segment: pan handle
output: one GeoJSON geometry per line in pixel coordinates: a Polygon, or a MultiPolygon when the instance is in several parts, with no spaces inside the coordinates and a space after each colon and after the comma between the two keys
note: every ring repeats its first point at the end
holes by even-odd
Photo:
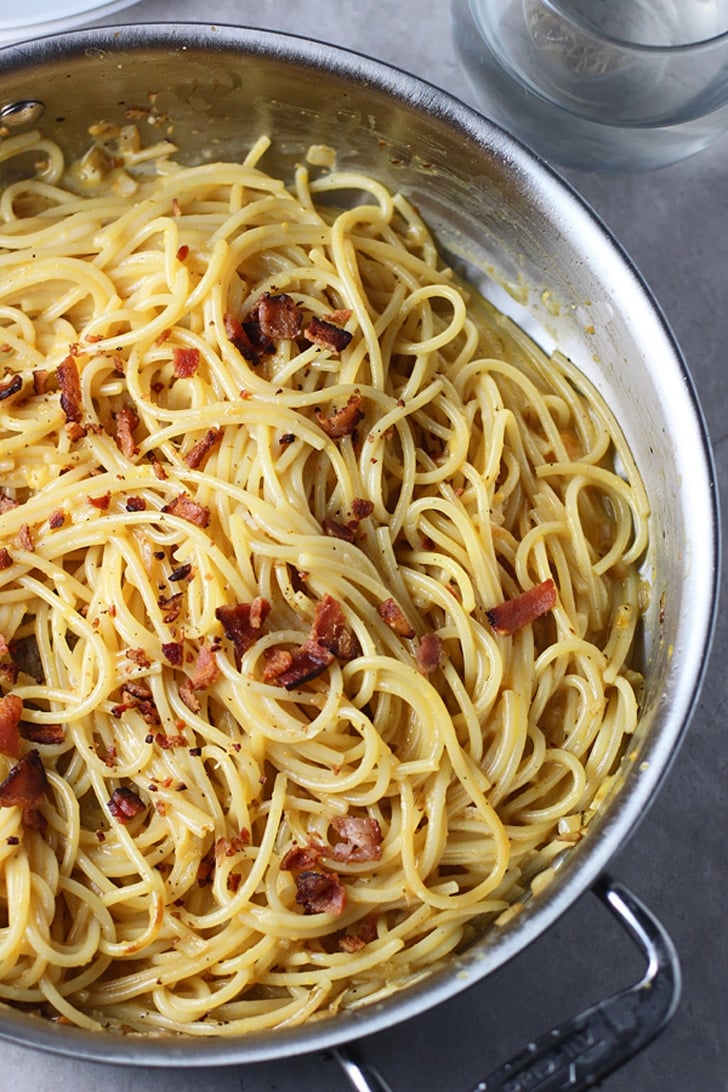
{"type": "MultiPolygon", "coordinates": [[[[679,960],[671,939],[660,922],[630,890],[603,875],[592,889],[618,918],[645,956],[648,965],[642,979],[625,990],[593,1006],[532,1042],[517,1055],[476,1085],[472,1092],[579,1092],[591,1088],[645,1047],[666,1025],[677,1008],[681,989],[681,976],[679,960]]],[[[334,1052],[356,1092],[392,1092],[376,1070],[357,1061],[350,1050],[340,1049],[334,1052]]]]}

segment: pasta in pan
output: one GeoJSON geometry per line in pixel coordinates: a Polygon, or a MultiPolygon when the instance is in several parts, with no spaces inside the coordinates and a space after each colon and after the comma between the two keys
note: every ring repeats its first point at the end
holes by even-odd
{"type": "Polygon", "coordinates": [[[644,602],[639,566],[647,546],[647,499],[619,429],[595,391],[565,358],[547,358],[519,330],[454,279],[413,207],[368,176],[301,165],[289,184],[264,172],[265,138],[241,162],[182,166],[165,145],[143,150],[133,129],[121,129],[69,171],[57,147],[36,133],[2,141],[0,157],[39,157],[37,173],[6,185],[0,204],[0,684],[0,999],[88,1028],[219,1036],[283,1026],[381,998],[424,972],[519,903],[536,874],[576,839],[637,722],[639,677],[629,659],[644,602]]]}

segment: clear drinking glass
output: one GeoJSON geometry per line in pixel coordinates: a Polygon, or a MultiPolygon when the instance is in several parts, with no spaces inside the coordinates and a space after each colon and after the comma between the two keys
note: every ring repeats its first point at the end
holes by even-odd
{"type": "Polygon", "coordinates": [[[549,161],[582,169],[638,171],[671,164],[704,148],[728,127],[728,0],[453,0],[452,12],[455,47],[481,109],[549,161]]]}

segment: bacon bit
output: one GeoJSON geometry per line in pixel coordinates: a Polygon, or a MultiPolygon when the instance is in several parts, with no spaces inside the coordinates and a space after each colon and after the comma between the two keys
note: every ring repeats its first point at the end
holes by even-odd
{"type": "Polygon", "coordinates": [[[124,407],[116,414],[116,429],[115,438],[117,445],[124,456],[131,459],[137,454],[138,448],[134,440],[133,433],[139,424],[139,419],[132,407],[124,407]]]}
{"type": "Polygon", "coordinates": [[[282,871],[306,871],[315,868],[326,848],[315,843],[310,843],[306,846],[295,846],[285,854],[280,865],[282,871]]]}
{"type": "Polygon", "coordinates": [[[287,433],[280,436],[279,443],[284,446],[287,446],[295,442],[297,436],[293,433],[287,433]]]}
{"type": "Polygon", "coordinates": [[[68,422],[65,426],[65,431],[70,441],[75,442],[86,436],[87,430],[84,426],[77,422],[68,422]]]}
{"type": "Polygon", "coordinates": [[[22,390],[23,384],[22,375],[16,374],[0,384],[0,401],[11,397],[17,394],[22,390]]]}
{"type": "Polygon", "coordinates": [[[196,372],[198,368],[200,359],[200,353],[199,349],[192,347],[185,347],[175,346],[172,351],[173,359],[173,370],[176,378],[188,378],[193,376],[196,372]]]}
{"type": "Polygon", "coordinates": [[[353,335],[348,331],[332,323],[314,316],[302,332],[308,341],[334,353],[339,353],[349,345],[353,335]]]}
{"type": "Polygon", "coordinates": [[[37,724],[25,723],[23,730],[23,737],[33,743],[40,745],[58,746],[63,744],[65,740],[65,731],[62,725],[58,724],[37,724]]]}
{"type": "Polygon", "coordinates": [[[287,690],[291,690],[304,683],[312,680],[317,677],[334,662],[335,657],[329,650],[308,639],[302,646],[290,653],[290,662],[286,669],[274,674],[274,666],[279,662],[274,657],[270,658],[264,671],[264,681],[274,681],[287,690]]]}
{"type": "Polygon", "coordinates": [[[323,873],[312,871],[303,871],[296,876],[296,903],[303,906],[305,914],[326,913],[338,916],[344,911],[346,900],[346,891],[338,876],[334,873],[323,873]]]}
{"type": "Polygon", "coordinates": [[[166,480],[168,476],[161,462],[155,452],[151,451],[148,454],[148,458],[152,465],[156,477],[160,480],[166,480]]]}
{"type": "Polygon", "coordinates": [[[10,653],[10,647],[4,634],[0,633],[0,656],[10,653]]]}
{"type": "Polygon", "coordinates": [[[24,809],[29,808],[36,808],[41,804],[43,797],[49,786],[48,779],[39,754],[37,750],[31,750],[14,766],[0,786],[0,807],[18,806],[24,809]]]}
{"type": "Polygon", "coordinates": [[[322,528],[326,536],[336,538],[351,543],[355,542],[356,531],[349,526],[341,523],[330,517],[325,517],[322,521],[322,528]]]}
{"type": "Polygon", "coordinates": [[[181,666],[184,661],[184,645],[182,641],[162,643],[162,651],[169,663],[173,666],[181,666]]]}
{"type": "Polygon", "coordinates": [[[328,856],[339,862],[356,862],[380,860],[382,855],[382,837],[380,825],[376,819],[344,815],[335,817],[330,824],[342,840],[334,844],[328,856]]]}
{"type": "Polygon", "coordinates": [[[263,681],[272,681],[278,678],[291,668],[293,661],[293,656],[290,651],[282,649],[265,649],[266,665],[263,671],[263,681]]]}
{"type": "Polygon", "coordinates": [[[30,529],[28,524],[25,523],[20,526],[17,537],[17,541],[20,548],[29,552],[34,552],[35,548],[30,529]]]}
{"type": "Polygon", "coordinates": [[[361,654],[361,648],[355,634],[347,624],[340,602],[327,593],[316,605],[313,623],[311,629],[310,640],[329,651],[339,660],[349,661],[361,654]]]}
{"type": "Polygon", "coordinates": [[[186,747],[188,743],[184,735],[167,735],[163,733],[157,733],[154,738],[158,746],[163,750],[174,749],[178,747],[186,747]]]}
{"type": "Polygon", "coordinates": [[[16,759],[20,757],[20,734],[18,726],[23,712],[22,700],[13,694],[6,694],[0,701],[0,753],[16,759]]]}
{"type": "Polygon", "coordinates": [[[345,934],[338,939],[338,947],[349,954],[353,954],[364,949],[367,943],[360,937],[350,934],[345,934]]]}
{"type": "Polygon", "coordinates": [[[0,514],[13,510],[19,507],[19,502],[5,494],[0,494],[0,514]]]}
{"type": "Polygon", "coordinates": [[[324,315],[321,317],[327,322],[339,326],[344,326],[348,322],[352,315],[352,310],[348,308],[343,308],[324,315]]]}
{"type": "Polygon", "coordinates": [[[244,654],[258,638],[261,627],[270,610],[270,603],[262,597],[255,597],[251,603],[242,603],[218,607],[215,612],[216,617],[222,625],[225,636],[233,643],[236,665],[239,670],[244,654]]]}
{"type": "Polygon", "coordinates": [[[21,816],[22,824],[24,828],[34,830],[42,833],[48,827],[48,821],[38,808],[27,808],[22,811],[21,816]]]}
{"type": "Polygon", "coordinates": [[[181,207],[178,198],[173,197],[171,203],[172,212],[173,216],[177,217],[181,217],[181,207]]]}
{"type": "Polygon", "coordinates": [[[380,603],[377,608],[379,615],[392,630],[401,637],[407,638],[411,638],[415,636],[415,632],[397,603],[394,598],[388,598],[380,603]]]}
{"type": "Polygon", "coordinates": [[[55,509],[49,516],[49,525],[50,529],[55,530],[63,527],[66,517],[65,512],[61,509],[55,509]]]}
{"type": "Polygon", "coordinates": [[[111,492],[107,491],[106,493],[98,497],[94,497],[88,496],[89,503],[94,507],[100,510],[106,510],[109,508],[111,500],[111,492]]]}
{"type": "Polygon", "coordinates": [[[267,338],[284,339],[293,339],[301,333],[302,321],[299,307],[291,297],[284,293],[273,295],[265,293],[258,300],[254,310],[262,332],[267,338]]]}
{"type": "Polygon", "coordinates": [[[76,361],[72,355],[68,355],[57,367],[56,374],[60,388],[60,403],[67,422],[80,422],[82,414],[82,393],[79,372],[76,361]]]}
{"type": "Polygon", "coordinates": [[[48,371],[45,369],[37,369],[32,372],[33,378],[33,385],[34,393],[39,396],[43,395],[47,392],[48,376],[48,371]]]}
{"type": "Polygon", "coordinates": [[[184,244],[178,248],[176,254],[177,261],[184,262],[189,254],[190,249],[188,245],[184,244]]]}
{"type": "Polygon", "coordinates": [[[158,605],[163,612],[162,618],[165,624],[172,624],[177,620],[181,612],[183,604],[183,593],[180,592],[168,597],[160,596],[158,600],[158,605]]]}
{"type": "Polygon", "coordinates": [[[544,614],[553,609],[557,600],[556,588],[553,579],[549,578],[540,584],[535,585],[516,597],[486,611],[486,617],[497,634],[502,635],[511,635],[524,626],[531,623],[544,614]]]}
{"type": "Polygon", "coordinates": [[[13,562],[12,558],[7,548],[3,547],[0,550],[0,570],[4,570],[12,566],[13,562]]]}
{"type": "Polygon", "coordinates": [[[197,526],[205,528],[209,525],[210,511],[208,507],[198,504],[188,494],[183,493],[162,508],[162,512],[185,520],[197,526]]]}
{"type": "Polygon", "coordinates": [[[159,724],[161,719],[155,704],[151,688],[145,683],[139,680],[128,680],[123,683],[121,690],[122,704],[111,711],[116,716],[119,709],[119,716],[124,712],[130,709],[136,709],[146,723],[153,725],[159,724]]]}
{"type": "Polygon", "coordinates": [[[374,505],[372,501],[364,498],[355,497],[352,502],[352,515],[355,520],[359,522],[371,515],[374,509],[374,505]]]}
{"type": "Polygon", "coordinates": [[[190,575],[192,568],[191,563],[186,563],[171,572],[169,578],[169,582],[175,583],[187,579],[190,575]]]}
{"type": "Polygon", "coordinates": [[[200,861],[198,866],[196,878],[199,886],[204,887],[210,885],[212,882],[215,866],[214,850],[210,850],[200,861]]]}
{"type": "Polygon", "coordinates": [[[114,790],[107,806],[112,816],[124,824],[145,810],[145,805],[135,791],[125,785],[114,790]]]}
{"type": "Polygon", "coordinates": [[[439,666],[442,656],[442,640],[435,634],[425,634],[421,639],[418,646],[416,659],[418,669],[421,673],[426,675],[431,673],[439,666]]]}
{"type": "Polygon", "coordinates": [[[192,469],[198,469],[202,464],[213,447],[219,442],[222,435],[222,430],[217,428],[212,428],[206,431],[205,436],[196,443],[188,452],[184,458],[185,463],[192,469]]]}
{"type": "Polygon", "coordinates": [[[138,512],[146,510],[146,502],[143,497],[137,496],[131,496],[127,498],[125,506],[126,510],[130,512],[138,512]]]}
{"type": "Polygon", "coordinates": [[[125,657],[141,668],[147,668],[151,665],[151,661],[146,651],[142,648],[131,648],[126,650],[125,657]]]}
{"type": "Polygon", "coordinates": [[[225,837],[221,837],[216,840],[214,844],[214,852],[216,864],[222,862],[225,858],[229,858],[237,855],[243,851],[250,840],[249,832],[242,830],[240,836],[225,837]]]}
{"type": "Polygon", "coordinates": [[[361,402],[361,396],[357,393],[351,396],[345,406],[336,411],[328,417],[317,408],[314,411],[315,417],[323,431],[332,439],[338,439],[352,434],[364,416],[360,408],[361,402]]]}
{"type": "Polygon", "coordinates": [[[19,664],[14,663],[0,663],[0,678],[10,687],[15,686],[17,682],[20,670],[19,664]]]}
{"type": "Polygon", "coordinates": [[[224,329],[229,340],[245,360],[256,366],[261,360],[261,351],[254,343],[241,322],[230,314],[224,314],[224,329]]]}
{"type": "Polygon", "coordinates": [[[214,651],[203,645],[199,651],[193,672],[189,680],[193,690],[198,691],[205,690],[215,682],[220,674],[220,669],[217,663],[214,651]]]}

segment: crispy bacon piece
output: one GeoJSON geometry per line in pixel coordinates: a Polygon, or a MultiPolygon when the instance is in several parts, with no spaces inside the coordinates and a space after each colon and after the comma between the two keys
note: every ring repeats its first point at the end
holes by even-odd
{"type": "Polygon", "coordinates": [[[160,480],[166,480],[168,476],[165,469],[156,453],[153,451],[148,452],[148,458],[153,468],[156,477],[160,480]]]}
{"type": "Polygon", "coordinates": [[[194,347],[185,347],[175,346],[172,351],[173,361],[173,371],[176,378],[188,378],[193,376],[199,367],[200,355],[199,349],[194,347]]]}
{"type": "Polygon", "coordinates": [[[163,612],[162,619],[166,624],[171,624],[175,622],[180,615],[183,605],[183,593],[179,592],[167,597],[161,595],[158,600],[158,605],[163,612]]]}
{"type": "Polygon", "coordinates": [[[22,824],[24,828],[42,832],[47,828],[48,822],[46,818],[38,808],[30,807],[32,808],[24,808],[22,812],[22,824]]]}
{"type": "Polygon", "coordinates": [[[553,579],[549,578],[540,584],[535,585],[513,599],[507,600],[495,607],[486,611],[486,617],[497,634],[502,635],[511,635],[524,626],[531,623],[544,614],[553,609],[557,600],[556,588],[553,579]]]}
{"type": "Polygon", "coordinates": [[[16,374],[1,382],[0,383],[0,400],[4,400],[13,396],[21,392],[23,387],[23,382],[21,374],[16,374]]]}
{"type": "Polygon", "coordinates": [[[140,496],[131,496],[127,498],[125,506],[126,510],[130,512],[138,512],[146,510],[146,502],[144,498],[140,496]]]}
{"type": "Polygon", "coordinates": [[[116,429],[115,438],[117,445],[124,456],[130,459],[137,454],[138,448],[134,440],[133,433],[139,424],[139,419],[132,407],[124,407],[116,414],[116,429]]]}
{"type": "Polygon", "coordinates": [[[281,862],[280,867],[282,871],[306,871],[314,869],[325,851],[324,847],[313,842],[305,846],[295,846],[287,852],[281,862]]]}
{"type": "Polygon", "coordinates": [[[121,694],[122,702],[111,710],[112,714],[118,719],[128,710],[135,709],[147,724],[156,725],[160,723],[161,719],[158,713],[151,688],[144,682],[140,680],[126,680],[121,687],[121,694]]]}
{"type": "Polygon", "coordinates": [[[302,332],[307,340],[323,349],[338,353],[347,347],[352,339],[352,334],[348,331],[323,319],[314,316],[302,332]]]}
{"type": "Polygon", "coordinates": [[[0,550],[0,570],[4,570],[12,566],[13,562],[12,558],[7,548],[3,547],[0,550]]]}
{"type": "Polygon", "coordinates": [[[0,786],[0,806],[6,807],[13,806],[18,806],[24,809],[39,807],[48,788],[48,779],[39,754],[37,750],[31,750],[14,766],[0,786]]]}
{"type": "Polygon", "coordinates": [[[122,786],[115,789],[107,805],[112,816],[124,824],[145,810],[145,805],[135,791],[128,787],[122,786]]]}
{"type": "Polygon", "coordinates": [[[423,674],[427,675],[431,673],[438,667],[442,657],[442,640],[435,634],[425,634],[420,641],[418,647],[416,657],[418,670],[423,674]]]}
{"type": "Polygon", "coordinates": [[[300,309],[293,299],[286,293],[274,294],[264,293],[257,302],[255,309],[255,316],[260,326],[262,332],[266,337],[274,339],[293,339],[301,333],[302,323],[300,309]]]}
{"type": "Polygon", "coordinates": [[[30,552],[34,552],[35,547],[29,525],[27,523],[23,523],[20,527],[17,537],[17,542],[21,549],[30,552]]]}
{"type": "Polygon", "coordinates": [[[263,680],[267,682],[272,681],[277,679],[290,669],[293,663],[293,655],[289,650],[272,648],[265,651],[266,660],[266,664],[263,671],[263,680]]]}
{"type": "Polygon", "coordinates": [[[224,315],[224,326],[227,337],[243,358],[253,365],[257,365],[260,361],[262,354],[265,350],[255,344],[241,322],[229,313],[224,315]]]}
{"type": "Polygon", "coordinates": [[[355,497],[352,501],[352,518],[358,523],[372,514],[374,507],[374,503],[370,500],[363,498],[355,497]]]}
{"type": "Polygon", "coordinates": [[[333,817],[331,825],[341,840],[335,843],[327,855],[338,862],[359,862],[380,860],[382,855],[382,836],[380,826],[376,819],[344,815],[333,817]]]}
{"type": "Polygon", "coordinates": [[[0,699],[0,752],[12,758],[20,758],[20,739],[19,724],[23,710],[22,700],[14,694],[7,694],[0,699]]]}
{"type": "Polygon", "coordinates": [[[79,371],[76,361],[70,353],[57,367],[56,373],[60,389],[60,403],[67,422],[80,422],[82,415],[82,394],[79,371]]]}
{"type": "Polygon", "coordinates": [[[187,493],[183,493],[162,508],[162,512],[181,518],[195,525],[203,528],[209,526],[210,512],[208,507],[201,505],[195,501],[187,493]]]}
{"type": "Polygon", "coordinates": [[[305,914],[326,913],[338,916],[344,911],[346,900],[346,892],[344,886],[338,876],[334,873],[325,873],[305,870],[296,875],[296,902],[304,907],[305,914]]]}
{"type": "Polygon", "coordinates": [[[255,597],[251,603],[237,604],[218,607],[215,613],[217,619],[221,622],[225,635],[233,644],[235,655],[236,665],[239,670],[243,655],[257,639],[262,625],[270,610],[270,603],[262,597],[255,597]]]}
{"type": "Polygon", "coordinates": [[[184,645],[182,641],[175,641],[162,644],[162,651],[169,663],[173,666],[181,666],[184,661],[184,645]]]}
{"type": "Polygon", "coordinates": [[[65,512],[61,509],[57,509],[49,514],[49,527],[53,530],[60,529],[64,525],[66,517],[65,512]]]}
{"type": "Polygon", "coordinates": [[[188,452],[184,458],[185,463],[192,469],[198,469],[204,462],[212,448],[219,442],[222,435],[222,430],[217,428],[210,428],[205,434],[188,452]]]}
{"type": "Polygon", "coordinates": [[[33,385],[34,393],[39,396],[46,393],[48,381],[48,371],[45,369],[35,369],[32,374],[33,378],[33,385]]]}
{"type": "Polygon", "coordinates": [[[6,494],[0,494],[0,514],[14,509],[19,506],[19,502],[6,494]]]}
{"type": "Polygon", "coordinates": [[[322,528],[326,536],[330,537],[334,537],[347,542],[352,543],[355,541],[356,531],[346,524],[344,524],[330,517],[325,517],[322,521],[322,528]]]}
{"type": "Polygon", "coordinates": [[[33,743],[43,745],[62,745],[65,739],[65,731],[62,725],[58,724],[37,724],[25,723],[23,730],[23,737],[33,743]]]}
{"type": "Polygon", "coordinates": [[[336,659],[332,653],[309,638],[303,645],[289,654],[290,660],[287,667],[276,674],[274,670],[275,658],[269,659],[264,672],[264,678],[268,681],[272,680],[289,691],[319,676],[336,659]]]}
{"type": "Polygon", "coordinates": [[[315,416],[322,430],[332,439],[339,439],[352,434],[364,415],[360,408],[361,404],[361,396],[357,393],[350,396],[345,406],[334,412],[331,416],[327,416],[318,408],[314,409],[315,416]]]}
{"type": "Polygon", "coordinates": [[[343,308],[321,316],[324,320],[337,326],[343,326],[351,318],[352,310],[348,308],[343,308]]]}
{"type": "Polygon", "coordinates": [[[225,858],[229,858],[235,856],[244,851],[245,847],[250,843],[250,835],[249,831],[242,829],[239,835],[218,837],[214,844],[213,850],[216,864],[222,862],[225,858]]]}
{"type": "Polygon", "coordinates": [[[316,605],[310,636],[310,640],[329,651],[339,660],[349,661],[361,654],[361,648],[355,634],[348,625],[339,601],[327,593],[316,605]]]}
{"type": "Polygon", "coordinates": [[[167,735],[160,732],[155,735],[155,740],[158,746],[164,750],[174,749],[180,747],[185,747],[188,745],[186,737],[182,734],[174,735],[167,735]]]}
{"type": "Polygon", "coordinates": [[[103,511],[109,508],[111,500],[111,492],[107,490],[107,492],[97,497],[88,496],[88,500],[91,505],[96,508],[103,511]]]}
{"type": "Polygon", "coordinates": [[[407,638],[411,638],[415,636],[415,632],[408,621],[395,599],[390,597],[378,604],[377,610],[380,616],[385,622],[397,635],[407,638]]]}
{"type": "Polygon", "coordinates": [[[203,646],[199,651],[196,663],[192,675],[181,684],[179,690],[180,696],[190,710],[194,713],[199,713],[201,707],[195,693],[206,689],[216,680],[220,672],[213,651],[203,646]]]}
{"type": "Polygon", "coordinates": [[[142,648],[128,648],[125,653],[126,658],[142,668],[147,668],[152,665],[150,658],[147,652],[142,648]]]}

